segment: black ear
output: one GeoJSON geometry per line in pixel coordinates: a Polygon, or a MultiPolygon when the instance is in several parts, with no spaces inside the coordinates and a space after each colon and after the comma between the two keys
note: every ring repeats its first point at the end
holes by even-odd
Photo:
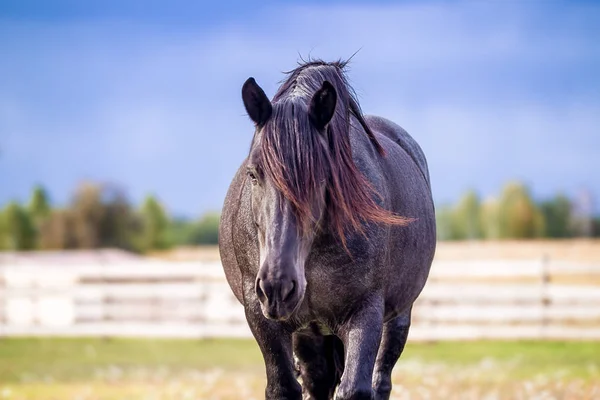
{"type": "Polygon", "coordinates": [[[256,82],[254,78],[251,77],[247,79],[242,88],[242,97],[246,111],[252,120],[259,126],[264,125],[270,117],[272,112],[272,105],[265,93],[256,82]]]}
{"type": "Polygon", "coordinates": [[[337,99],[337,94],[335,89],[331,83],[327,81],[324,81],[321,88],[314,95],[310,103],[309,114],[311,120],[318,130],[323,130],[333,117],[335,111],[337,99]]]}

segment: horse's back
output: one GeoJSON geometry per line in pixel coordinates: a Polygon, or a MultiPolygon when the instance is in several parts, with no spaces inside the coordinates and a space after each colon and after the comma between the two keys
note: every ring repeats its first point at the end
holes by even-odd
{"type": "Polygon", "coordinates": [[[385,118],[371,115],[366,115],[365,118],[366,122],[373,131],[384,135],[397,144],[408,154],[418,167],[423,175],[429,187],[430,187],[430,179],[428,167],[425,155],[421,148],[414,138],[401,127],[395,123],[385,118]]]}

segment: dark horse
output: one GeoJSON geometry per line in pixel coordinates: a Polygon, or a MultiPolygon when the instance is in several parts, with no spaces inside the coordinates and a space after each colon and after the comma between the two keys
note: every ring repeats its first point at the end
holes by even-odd
{"type": "Polygon", "coordinates": [[[247,112],[256,125],[249,154],[235,175],[225,199],[220,228],[220,252],[226,277],[235,295],[244,306],[247,321],[264,357],[267,378],[266,399],[323,399],[388,399],[391,391],[391,372],[404,347],[409,329],[412,305],[426,282],[435,249],[436,238],[434,212],[427,164],[420,146],[400,127],[383,118],[363,115],[345,76],[345,62],[309,61],[292,70],[271,102],[252,77],[242,86],[242,97],[247,112]]]}

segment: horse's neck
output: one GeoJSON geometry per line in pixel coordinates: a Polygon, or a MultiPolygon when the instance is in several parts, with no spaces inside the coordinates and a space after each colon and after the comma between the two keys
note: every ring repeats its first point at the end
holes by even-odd
{"type": "Polygon", "coordinates": [[[354,162],[359,166],[366,163],[370,164],[367,160],[379,156],[379,155],[368,135],[358,120],[354,116],[350,116],[350,126],[348,134],[350,139],[350,143],[354,162]]]}

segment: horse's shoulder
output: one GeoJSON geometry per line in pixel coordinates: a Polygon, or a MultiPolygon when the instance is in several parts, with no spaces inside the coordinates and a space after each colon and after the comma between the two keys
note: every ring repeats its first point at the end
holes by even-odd
{"type": "Polygon", "coordinates": [[[240,215],[243,211],[244,201],[243,197],[246,161],[244,161],[237,171],[231,183],[226,195],[223,205],[219,227],[219,246],[221,262],[225,273],[226,278],[230,285],[234,294],[239,301],[243,303],[242,286],[242,278],[240,261],[236,252],[240,251],[240,237],[243,237],[243,224],[240,215]]]}

